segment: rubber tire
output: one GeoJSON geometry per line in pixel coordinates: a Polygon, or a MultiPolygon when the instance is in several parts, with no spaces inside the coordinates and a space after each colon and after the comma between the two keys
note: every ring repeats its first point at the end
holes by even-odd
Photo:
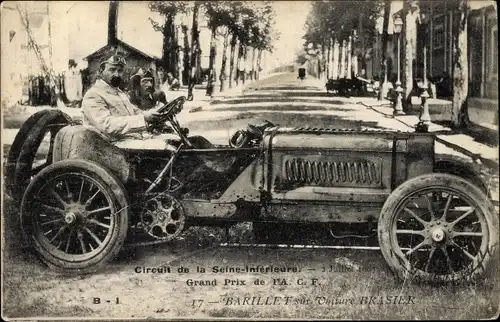
{"type": "Polygon", "coordinates": [[[488,187],[481,177],[479,169],[475,169],[472,167],[476,167],[476,164],[471,163],[469,168],[464,165],[460,164],[460,159],[453,156],[450,158],[440,159],[435,161],[434,172],[442,173],[446,173],[458,176],[470,182],[475,185],[483,191],[487,196],[491,198],[491,193],[488,188],[488,187]]]}
{"type": "MultiPolygon", "coordinates": [[[[31,171],[35,155],[45,135],[50,130],[46,127],[55,124],[70,124],[71,118],[66,114],[58,110],[46,110],[35,113],[22,126],[15,139],[9,152],[8,163],[8,167],[6,170],[6,183],[7,191],[13,199],[18,200],[22,198],[24,191],[28,185],[31,177],[31,171]]],[[[54,128],[51,135],[54,137],[60,128],[54,128]]],[[[52,160],[48,159],[49,163],[52,160]]]]}
{"type": "Polygon", "coordinates": [[[12,190],[15,186],[14,179],[13,175],[15,170],[18,157],[23,144],[27,136],[32,128],[38,121],[43,115],[49,112],[49,110],[44,110],[36,113],[30,116],[23,124],[16,135],[14,140],[9,150],[7,161],[5,165],[5,187],[8,194],[13,198],[13,194],[12,190]]]}
{"type": "Polygon", "coordinates": [[[425,282],[436,283],[449,282],[453,280],[442,281],[437,279],[424,280],[419,276],[413,279],[406,267],[400,264],[396,255],[392,252],[391,233],[389,229],[392,225],[393,216],[401,201],[409,195],[419,190],[431,187],[435,187],[452,188],[469,197],[483,213],[486,219],[489,237],[488,245],[489,249],[493,250],[493,255],[488,251],[482,262],[484,269],[475,269],[468,275],[453,282],[465,282],[474,280],[496,265],[491,263],[498,263],[499,219],[493,206],[488,197],[477,187],[466,180],[454,175],[437,173],[432,173],[413,178],[405,182],[396,188],[390,195],[383,206],[378,223],[378,235],[379,245],[383,256],[389,266],[396,276],[402,280],[409,279],[419,282],[425,282]]]}
{"type": "Polygon", "coordinates": [[[129,219],[129,200],[125,188],[118,178],[108,170],[93,162],[85,160],[62,160],[51,165],[39,172],[30,183],[22,199],[20,215],[21,223],[21,227],[24,233],[24,237],[29,245],[46,265],[55,270],[67,274],[86,274],[95,272],[103,268],[112,260],[113,260],[121,249],[127,235],[129,219]],[[114,209],[120,209],[121,211],[115,213],[116,219],[116,224],[109,242],[101,252],[93,257],[87,260],[79,262],[69,262],[56,257],[39,245],[32,233],[31,215],[27,213],[26,208],[33,199],[31,194],[35,191],[48,180],[52,177],[69,172],[73,172],[84,173],[95,179],[103,186],[112,197],[114,209]]]}

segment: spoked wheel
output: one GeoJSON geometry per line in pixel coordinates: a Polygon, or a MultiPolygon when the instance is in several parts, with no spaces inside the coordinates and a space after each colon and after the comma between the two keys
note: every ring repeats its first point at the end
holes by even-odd
{"type": "Polygon", "coordinates": [[[146,201],[145,208],[141,216],[141,226],[147,234],[157,240],[168,242],[179,236],[184,227],[186,219],[185,213],[182,206],[178,200],[171,196],[166,194],[163,194],[146,201]]]}
{"type": "Polygon", "coordinates": [[[400,278],[419,281],[443,283],[448,282],[470,281],[484,273],[494,259],[498,259],[498,218],[491,203],[481,190],[462,178],[446,174],[430,174],[414,178],[401,185],[391,194],[383,207],[378,226],[379,242],[384,257],[391,268],[400,278]]]}
{"type": "Polygon", "coordinates": [[[22,227],[29,242],[45,263],[54,268],[70,272],[74,271],[80,273],[93,272],[109,262],[120,249],[126,236],[128,224],[128,203],[123,186],[112,174],[95,163],[81,160],[64,160],[51,165],[40,172],[29,185],[23,198],[21,209],[21,219],[22,227]]]}

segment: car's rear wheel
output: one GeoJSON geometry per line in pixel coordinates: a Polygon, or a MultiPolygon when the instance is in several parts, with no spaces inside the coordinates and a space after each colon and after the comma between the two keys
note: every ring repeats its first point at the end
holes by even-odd
{"type": "Polygon", "coordinates": [[[49,166],[36,175],[29,185],[24,195],[21,206],[21,224],[28,242],[48,266],[69,273],[87,273],[95,271],[101,268],[114,258],[121,248],[126,237],[129,218],[128,201],[125,189],[122,184],[112,173],[95,163],[82,160],[63,160],[49,166]]]}
{"type": "Polygon", "coordinates": [[[71,122],[71,118],[66,114],[58,110],[44,110],[34,114],[26,120],[17,134],[9,150],[5,172],[5,185],[7,193],[16,200],[20,200],[31,178],[42,169],[50,164],[52,160],[51,153],[55,136],[60,129],[71,122]],[[48,142],[48,150],[37,154],[45,138],[48,142]]]}
{"type": "Polygon", "coordinates": [[[484,274],[494,261],[498,260],[498,245],[499,221],[491,203],[485,194],[478,188],[462,178],[453,175],[436,173],[417,177],[409,180],[394,190],[384,204],[379,220],[378,235],[381,251],[386,261],[395,274],[402,279],[437,283],[471,281],[484,274]]]}

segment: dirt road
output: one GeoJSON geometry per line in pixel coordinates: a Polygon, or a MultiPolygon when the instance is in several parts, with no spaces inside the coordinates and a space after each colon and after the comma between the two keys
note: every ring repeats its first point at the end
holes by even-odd
{"type": "MultiPolygon", "coordinates": [[[[59,275],[51,271],[26,249],[22,249],[14,217],[9,217],[4,223],[6,243],[3,254],[3,318],[56,317],[70,319],[75,317],[172,319],[179,318],[291,318],[368,319],[372,318],[397,319],[428,319],[438,317],[449,319],[486,318],[493,316],[497,308],[499,285],[497,277],[485,281],[479,285],[439,287],[427,285],[413,285],[395,280],[378,250],[328,249],[304,249],[261,247],[230,248],[217,246],[224,238],[221,228],[191,228],[175,244],[129,248],[125,248],[106,270],[91,275],[70,277],[59,275]]],[[[232,241],[236,241],[245,234],[245,228],[230,231],[232,241]]],[[[7,201],[7,214],[16,215],[16,208],[7,201]]]]}
{"type": "MultiPolygon", "coordinates": [[[[286,318],[309,319],[316,318],[339,319],[465,319],[492,318],[498,311],[499,277],[495,276],[479,284],[439,287],[428,285],[415,285],[395,280],[378,250],[328,249],[229,248],[217,246],[223,239],[222,229],[191,228],[173,245],[153,246],[125,249],[106,270],[92,275],[67,277],[52,272],[22,246],[17,218],[19,211],[10,200],[4,198],[2,227],[4,240],[3,259],[3,318],[16,318],[55,317],[70,319],[77,317],[174,319],[179,318],[286,318]],[[164,272],[150,272],[160,267],[164,272]]],[[[353,117],[356,108],[343,99],[325,101],[324,94],[309,92],[307,86],[301,91],[297,91],[293,96],[282,94],[271,97],[257,91],[252,97],[234,98],[213,106],[214,110],[182,115],[193,134],[213,134],[214,143],[227,142],[228,127],[245,127],[247,123],[267,119],[288,126],[302,125],[305,121],[313,126],[366,127],[377,128],[382,126],[369,118],[360,120],[353,117]]],[[[248,229],[232,230],[232,239],[239,239],[248,234],[248,229]]],[[[295,79],[286,79],[278,91],[294,85],[295,79]]]]}

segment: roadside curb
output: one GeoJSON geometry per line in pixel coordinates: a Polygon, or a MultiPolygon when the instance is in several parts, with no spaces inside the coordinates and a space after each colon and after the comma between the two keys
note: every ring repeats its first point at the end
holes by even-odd
{"type": "MultiPolygon", "coordinates": [[[[429,133],[435,134],[436,142],[443,144],[443,145],[469,157],[473,162],[482,164],[487,167],[493,170],[498,171],[500,165],[499,160],[490,156],[486,156],[484,152],[482,154],[481,151],[491,151],[493,148],[479,142],[475,142],[473,137],[453,130],[447,127],[432,123],[431,123],[429,127],[430,128],[429,133]],[[465,147],[466,145],[462,143],[460,144],[452,142],[454,138],[459,139],[461,135],[463,138],[475,143],[477,151],[465,147]]],[[[384,105],[372,106],[361,102],[355,103],[361,105],[383,116],[383,117],[393,119],[398,122],[401,123],[409,129],[407,130],[415,130],[415,126],[418,122],[419,118],[414,115],[410,115],[396,116],[388,113],[388,111],[384,111],[384,105]],[[410,124],[403,119],[409,117],[415,121],[414,124],[410,124]]]]}

